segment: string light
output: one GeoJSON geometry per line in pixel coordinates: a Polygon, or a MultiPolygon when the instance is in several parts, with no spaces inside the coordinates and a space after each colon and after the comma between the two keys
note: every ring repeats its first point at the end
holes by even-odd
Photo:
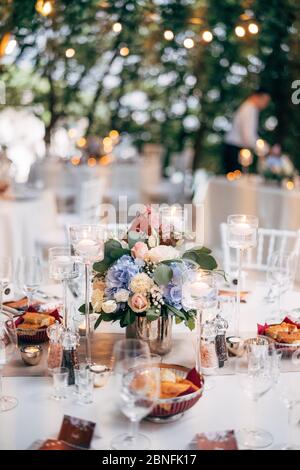
{"type": "Polygon", "coordinates": [[[235,180],[235,176],[234,172],[228,172],[226,176],[228,181],[233,181],[235,180]]]}
{"type": "Polygon", "coordinates": [[[294,189],[294,185],[295,186],[293,181],[287,181],[286,186],[288,190],[292,190],[294,189]]]}
{"type": "Polygon", "coordinates": [[[128,56],[130,51],[129,52],[129,48],[125,46],[121,48],[120,51],[120,55],[124,57],[128,56]]]}
{"type": "Polygon", "coordinates": [[[122,30],[122,24],[118,22],[117,22],[113,24],[112,28],[115,33],[120,33],[122,30]]]}
{"type": "Polygon", "coordinates": [[[239,179],[242,175],[242,172],[241,171],[237,169],[237,170],[234,171],[234,173],[235,179],[239,179]]]}
{"type": "Polygon", "coordinates": [[[65,56],[68,58],[70,58],[74,57],[75,53],[75,50],[72,48],[68,48],[65,52],[65,56]]]}
{"type": "Polygon", "coordinates": [[[116,130],[111,130],[109,133],[109,137],[113,140],[117,140],[119,137],[119,132],[116,130]]]}
{"type": "Polygon", "coordinates": [[[207,30],[202,33],[202,39],[206,42],[208,43],[212,41],[213,39],[213,34],[209,31],[207,30]]]}
{"type": "Polygon", "coordinates": [[[239,37],[241,38],[245,36],[246,32],[244,27],[242,26],[236,26],[235,30],[235,34],[239,37]]]}
{"type": "Polygon", "coordinates": [[[85,138],[83,137],[82,137],[78,139],[76,143],[77,143],[77,146],[81,148],[85,146],[87,142],[85,138]]]}
{"type": "Polygon", "coordinates": [[[174,38],[174,34],[173,31],[169,30],[166,30],[164,33],[164,38],[169,41],[170,41],[174,38]]]}
{"type": "Polygon", "coordinates": [[[255,34],[254,35],[258,33],[259,31],[258,25],[255,23],[250,23],[248,26],[248,30],[251,34],[255,34]]]}
{"type": "Polygon", "coordinates": [[[191,38],[186,38],[183,43],[183,44],[186,49],[190,49],[194,47],[194,40],[191,38]]]}
{"type": "Polygon", "coordinates": [[[71,163],[75,166],[79,165],[81,158],[80,156],[73,156],[71,159],[71,163]]]}
{"type": "Polygon", "coordinates": [[[44,16],[47,16],[51,14],[53,10],[52,4],[51,1],[38,0],[35,7],[38,12],[44,16]]]}
{"type": "Polygon", "coordinates": [[[94,167],[97,163],[97,161],[95,157],[89,157],[87,163],[89,167],[94,167]]]}

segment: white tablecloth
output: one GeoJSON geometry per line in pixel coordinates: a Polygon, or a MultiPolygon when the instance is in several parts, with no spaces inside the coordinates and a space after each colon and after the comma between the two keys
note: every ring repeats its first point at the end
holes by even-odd
{"type": "Polygon", "coordinates": [[[205,219],[205,240],[209,247],[220,248],[221,244],[220,233],[220,224],[226,221],[229,214],[247,214],[256,215],[259,219],[259,227],[268,228],[290,230],[295,230],[300,229],[300,190],[295,190],[291,191],[259,183],[253,180],[249,180],[242,178],[236,181],[230,182],[223,176],[210,178],[204,199],[205,219]]]}
{"type": "MultiPolygon", "coordinates": [[[[17,396],[20,405],[9,412],[0,414],[0,449],[26,449],[37,439],[57,437],[64,413],[97,422],[96,435],[92,445],[93,449],[109,449],[111,439],[118,434],[128,430],[128,420],[119,412],[113,397],[113,380],[102,389],[96,389],[94,395],[94,404],[81,406],[75,404],[72,397],[62,402],[56,402],[48,398],[51,392],[51,378],[4,378],[4,392],[17,396]]],[[[196,433],[240,428],[253,423],[253,404],[247,400],[235,376],[215,376],[215,387],[205,393],[198,403],[177,422],[166,424],[155,424],[144,421],[141,426],[142,431],[150,437],[153,449],[187,449],[190,442],[196,433]]],[[[287,412],[279,398],[278,392],[275,388],[260,400],[257,425],[269,430],[273,434],[275,447],[286,441],[287,435],[287,412]]],[[[263,321],[268,313],[262,301],[265,290],[258,284],[246,304],[242,306],[241,330],[255,332],[257,321],[263,321]]],[[[175,329],[173,350],[169,357],[164,357],[164,362],[175,361],[180,364],[193,365],[193,342],[190,334],[180,325],[175,329]]],[[[299,307],[300,292],[294,292],[287,298],[286,308],[299,307]]],[[[284,373],[284,380],[300,388],[300,373],[284,373]]],[[[119,331],[118,327],[103,323],[99,331],[119,331]]],[[[300,436],[295,434],[294,438],[300,445],[300,436]]],[[[300,414],[300,410],[296,409],[295,412],[300,414]]]]}
{"type": "Polygon", "coordinates": [[[0,201],[0,256],[9,256],[15,259],[19,256],[26,255],[34,255],[35,251],[35,236],[40,228],[39,219],[41,213],[40,204],[40,200],[30,200],[28,201],[0,201]]]}

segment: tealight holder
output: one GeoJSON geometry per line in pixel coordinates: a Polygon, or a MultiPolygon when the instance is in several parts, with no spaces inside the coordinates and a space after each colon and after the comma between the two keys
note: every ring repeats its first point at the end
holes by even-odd
{"type": "Polygon", "coordinates": [[[39,345],[27,345],[29,346],[24,346],[20,348],[21,357],[23,361],[26,365],[33,366],[37,365],[40,361],[42,356],[43,351],[41,346],[39,345]]]}
{"type": "Polygon", "coordinates": [[[93,364],[89,366],[89,368],[93,375],[94,386],[95,388],[99,388],[105,386],[107,382],[111,372],[111,369],[104,365],[98,364],[93,364]]]}

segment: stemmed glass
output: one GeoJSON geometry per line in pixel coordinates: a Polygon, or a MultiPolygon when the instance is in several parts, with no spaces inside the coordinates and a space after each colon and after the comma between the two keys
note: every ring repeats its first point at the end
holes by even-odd
{"type": "Polygon", "coordinates": [[[242,255],[245,250],[255,247],[257,244],[257,237],[258,221],[257,217],[248,215],[230,215],[227,220],[227,225],[228,229],[227,234],[227,242],[230,247],[237,250],[237,258],[238,270],[236,290],[236,321],[235,334],[239,337],[240,307],[241,289],[242,267],[242,255]]]}
{"type": "Polygon", "coordinates": [[[3,300],[3,295],[11,280],[12,272],[12,263],[10,258],[6,257],[0,257],[0,312],[2,312],[3,300]]]}
{"type": "Polygon", "coordinates": [[[269,292],[277,297],[277,301],[278,315],[270,321],[281,321],[281,298],[282,294],[288,291],[292,286],[294,281],[296,269],[296,262],[297,258],[295,253],[289,252],[285,252],[276,251],[272,255],[268,264],[267,273],[267,282],[269,286],[269,292]]]}
{"type": "Polygon", "coordinates": [[[79,259],[76,257],[71,255],[71,248],[68,246],[64,247],[54,247],[49,249],[49,277],[54,280],[62,282],[63,288],[63,323],[65,328],[68,328],[68,318],[67,295],[68,281],[77,278],[79,275],[79,259]]]}
{"type": "Polygon", "coordinates": [[[213,308],[217,306],[217,292],[216,275],[210,271],[203,270],[198,267],[188,264],[183,275],[184,279],[182,285],[182,303],[185,309],[196,310],[197,334],[196,369],[201,373],[201,357],[200,352],[201,342],[202,316],[203,310],[213,308]]]}
{"type": "Polygon", "coordinates": [[[114,348],[114,371],[118,393],[119,406],[123,414],[131,420],[131,432],[117,436],[111,443],[112,449],[123,450],[141,450],[150,448],[150,442],[149,438],[137,432],[140,420],[148,415],[158,399],[160,392],[160,368],[151,358],[148,344],[139,340],[130,339],[117,342],[114,348]]]}
{"type": "Polygon", "coordinates": [[[242,443],[246,447],[256,449],[268,447],[272,444],[273,440],[272,435],[268,432],[262,429],[257,428],[256,424],[257,410],[257,406],[259,399],[267,393],[271,389],[274,384],[272,361],[269,356],[269,345],[258,345],[254,344],[249,347],[242,357],[236,359],[236,374],[239,380],[239,384],[248,398],[253,401],[255,408],[253,414],[254,422],[252,428],[243,429],[238,432],[242,443]]]}
{"type": "Polygon", "coordinates": [[[0,311],[0,412],[8,411],[16,407],[18,403],[17,399],[15,397],[4,395],[2,395],[2,369],[9,361],[14,355],[17,349],[17,336],[14,321],[12,315],[6,312],[0,311]]]}
{"type": "Polygon", "coordinates": [[[295,376],[295,374],[285,374],[284,380],[280,381],[278,385],[279,395],[280,398],[287,410],[287,414],[288,434],[287,442],[283,449],[288,450],[293,450],[292,427],[292,422],[293,412],[295,408],[300,402],[299,385],[299,381],[298,376],[295,376]]]}
{"type": "Polygon", "coordinates": [[[25,256],[19,258],[17,263],[16,272],[16,276],[15,274],[17,284],[20,290],[22,290],[28,299],[28,309],[33,303],[33,299],[39,287],[42,282],[43,277],[42,266],[39,258],[34,256],[25,256]]]}
{"type": "Polygon", "coordinates": [[[89,365],[92,361],[91,359],[90,324],[90,295],[91,269],[94,262],[102,260],[104,257],[104,244],[106,233],[106,231],[102,225],[75,225],[70,227],[70,238],[72,250],[72,253],[80,257],[85,266],[85,296],[86,342],[86,361],[89,365]]]}

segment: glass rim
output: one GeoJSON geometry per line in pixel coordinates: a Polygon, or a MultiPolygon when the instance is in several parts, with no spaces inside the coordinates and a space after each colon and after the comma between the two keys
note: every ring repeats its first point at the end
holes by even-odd
{"type": "Polygon", "coordinates": [[[249,222],[251,223],[256,222],[257,226],[259,221],[259,220],[257,216],[249,214],[230,214],[227,218],[227,224],[229,224],[236,218],[243,218],[245,219],[245,223],[249,222]]]}

